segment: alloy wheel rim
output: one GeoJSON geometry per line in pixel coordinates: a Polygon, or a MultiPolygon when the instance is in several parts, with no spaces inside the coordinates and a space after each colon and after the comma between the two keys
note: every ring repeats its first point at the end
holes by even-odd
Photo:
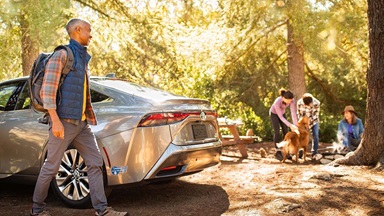
{"type": "Polygon", "coordinates": [[[56,174],[56,178],[55,180],[58,188],[62,195],[71,200],[81,200],[85,198],[90,193],[89,187],[89,183],[87,173],[87,168],[85,164],[83,159],[76,149],[68,149],[64,154],[62,158],[58,173],[56,174]]]}

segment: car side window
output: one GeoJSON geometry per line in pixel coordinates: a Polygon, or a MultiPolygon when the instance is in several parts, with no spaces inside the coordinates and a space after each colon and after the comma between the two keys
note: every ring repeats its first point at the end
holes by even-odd
{"type": "Polygon", "coordinates": [[[13,83],[8,83],[1,86],[0,87],[0,109],[1,111],[5,111],[14,110],[16,106],[18,99],[20,93],[24,84],[24,82],[15,82],[13,83]]]}
{"type": "Polygon", "coordinates": [[[29,89],[29,85],[25,85],[20,95],[16,105],[16,110],[25,109],[29,109],[30,107],[30,100],[29,89]]]}
{"type": "Polygon", "coordinates": [[[100,102],[111,101],[112,99],[108,96],[96,91],[91,89],[90,91],[91,95],[91,102],[93,103],[100,102]]]}

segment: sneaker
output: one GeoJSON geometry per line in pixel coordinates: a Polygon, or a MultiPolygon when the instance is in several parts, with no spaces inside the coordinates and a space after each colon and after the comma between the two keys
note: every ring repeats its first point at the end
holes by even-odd
{"type": "Polygon", "coordinates": [[[104,212],[100,214],[97,212],[95,212],[95,216],[125,216],[129,215],[128,212],[119,212],[112,209],[112,207],[107,207],[107,208],[104,212]]]}
{"type": "Polygon", "coordinates": [[[323,156],[324,155],[320,154],[316,153],[318,154],[313,154],[312,156],[312,160],[318,161],[319,160],[323,158],[323,156]]]}
{"type": "Polygon", "coordinates": [[[340,154],[345,155],[351,151],[348,147],[344,147],[340,152],[340,154]]]}
{"type": "Polygon", "coordinates": [[[275,154],[276,159],[279,159],[277,160],[282,161],[283,160],[283,156],[281,151],[279,150],[277,150],[275,154]]]}
{"type": "Polygon", "coordinates": [[[33,213],[31,209],[30,216],[50,216],[52,215],[48,213],[50,212],[44,211],[43,211],[39,213],[33,213]]]}

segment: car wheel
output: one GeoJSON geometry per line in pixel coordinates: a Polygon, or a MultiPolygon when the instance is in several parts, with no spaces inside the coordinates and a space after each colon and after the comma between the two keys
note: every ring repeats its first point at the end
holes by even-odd
{"type": "MultiPolygon", "coordinates": [[[[53,191],[64,203],[66,205],[73,208],[89,208],[91,203],[89,183],[87,172],[87,167],[82,157],[79,152],[75,149],[68,149],[63,155],[59,169],[56,175],[53,179],[51,183],[51,187],[53,191]]],[[[104,182],[106,182],[106,174],[104,166],[103,171],[104,182]]],[[[111,189],[106,189],[106,195],[109,195],[111,189]]]]}

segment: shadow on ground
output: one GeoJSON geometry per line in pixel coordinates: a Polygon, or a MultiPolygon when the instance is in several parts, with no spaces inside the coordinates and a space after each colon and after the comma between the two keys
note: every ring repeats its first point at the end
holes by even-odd
{"type": "Polygon", "coordinates": [[[109,203],[113,206],[118,206],[124,209],[126,208],[131,210],[134,215],[210,215],[214,216],[223,214],[229,207],[229,199],[225,190],[218,186],[214,185],[189,183],[181,180],[176,180],[169,183],[144,185],[139,188],[135,188],[120,186],[118,188],[114,188],[109,198],[109,203]]]}
{"type": "MultiPolygon", "coordinates": [[[[168,183],[156,184],[148,184],[140,186],[121,186],[113,188],[108,200],[110,206],[117,210],[127,211],[132,215],[212,215],[220,215],[229,209],[229,201],[227,193],[221,187],[214,185],[189,183],[181,180],[175,180],[168,183]]],[[[24,185],[0,182],[0,207],[2,216],[28,215],[32,204],[33,185],[24,185]]],[[[67,207],[50,191],[46,201],[47,205],[46,210],[53,215],[67,216],[78,215],[93,215],[93,209],[71,209],[67,207]]]]}

